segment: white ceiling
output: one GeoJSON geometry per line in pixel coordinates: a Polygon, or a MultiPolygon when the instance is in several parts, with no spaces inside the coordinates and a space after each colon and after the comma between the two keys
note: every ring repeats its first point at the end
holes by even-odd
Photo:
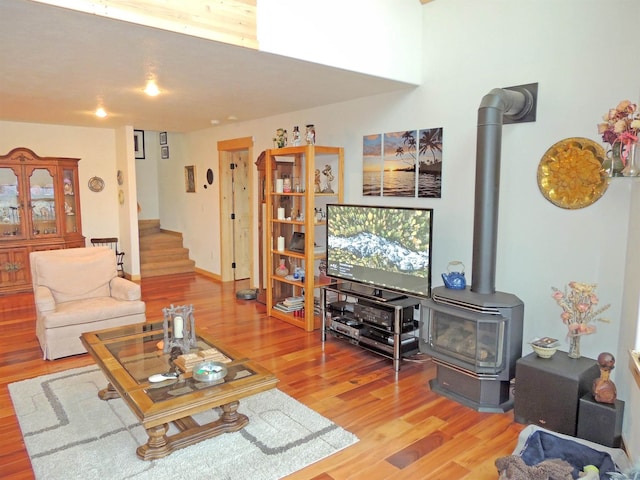
{"type": "Polygon", "coordinates": [[[240,122],[412,87],[407,84],[202,39],[24,0],[2,0],[0,4],[0,120],[112,128],[127,125],[146,130],[185,132],[211,127],[211,120],[229,123],[228,116],[235,116],[240,122]],[[154,74],[163,93],[154,98],[141,93],[149,73],[154,74]],[[101,101],[110,115],[105,119],[99,119],[93,114],[101,101]]]}

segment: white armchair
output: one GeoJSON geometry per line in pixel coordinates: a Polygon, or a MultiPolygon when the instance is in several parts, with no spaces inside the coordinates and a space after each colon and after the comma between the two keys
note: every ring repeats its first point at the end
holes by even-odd
{"type": "Polygon", "coordinates": [[[36,311],[36,334],[46,359],[52,360],[58,358],[86,352],[80,340],[80,335],[85,332],[142,322],[146,321],[145,304],[141,299],[140,285],[118,276],[115,256],[109,247],[89,247],[31,252],[30,259],[33,288],[36,311]]]}

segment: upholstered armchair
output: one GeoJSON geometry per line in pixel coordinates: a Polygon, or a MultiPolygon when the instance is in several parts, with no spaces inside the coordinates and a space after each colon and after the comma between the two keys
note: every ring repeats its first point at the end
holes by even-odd
{"type": "Polygon", "coordinates": [[[115,256],[109,247],[88,247],[30,252],[30,261],[36,313],[36,334],[46,359],[52,360],[58,358],[86,352],[79,338],[83,332],[92,331],[146,321],[145,304],[141,299],[140,285],[118,276],[115,256]]]}

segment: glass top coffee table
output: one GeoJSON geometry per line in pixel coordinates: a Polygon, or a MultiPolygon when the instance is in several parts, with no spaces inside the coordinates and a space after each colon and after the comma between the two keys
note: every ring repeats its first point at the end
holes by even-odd
{"type": "Polygon", "coordinates": [[[108,386],[99,392],[99,397],[104,400],[121,397],[145,427],[149,437],[148,442],[137,449],[138,457],[145,460],[161,458],[176,450],[226,432],[238,431],[248,424],[248,418],[237,411],[240,399],[274,388],[279,381],[273,374],[245,357],[237,351],[224,345],[206,333],[196,329],[197,347],[188,352],[190,356],[206,354],[222,360],[227,369],[227,374],[223,379],[210,382],[201,382],[194,379],[190,370],[183,365],[178,378],[155,383],[149,381],[150,376],[172,370],[184,357],[176,359],[167,353],[163,353],[161,342],[164,336],[162,322],[150,322],[91,332],[83,333],[80,340],[108,379],[108,386]],[[222,408],[222,415],[215,421],[200,426],[191,416],[216,407],[222,408]],[[170,421],[179,429],[179,433],[167,435],[170,421]]]}

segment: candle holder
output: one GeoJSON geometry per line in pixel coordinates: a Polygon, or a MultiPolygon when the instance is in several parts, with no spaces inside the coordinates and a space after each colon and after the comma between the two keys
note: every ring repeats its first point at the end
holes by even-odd
{"type": "Polygon", "coordinates": [[[175,306],[172,305],[162,309],[164,315],[163,326],[164,333],[163,352],[168,354],[174,347],[178,347],[184,354],[196,346],[195,321],[193,314],[193,305],[189,305],[175,306]]]}

